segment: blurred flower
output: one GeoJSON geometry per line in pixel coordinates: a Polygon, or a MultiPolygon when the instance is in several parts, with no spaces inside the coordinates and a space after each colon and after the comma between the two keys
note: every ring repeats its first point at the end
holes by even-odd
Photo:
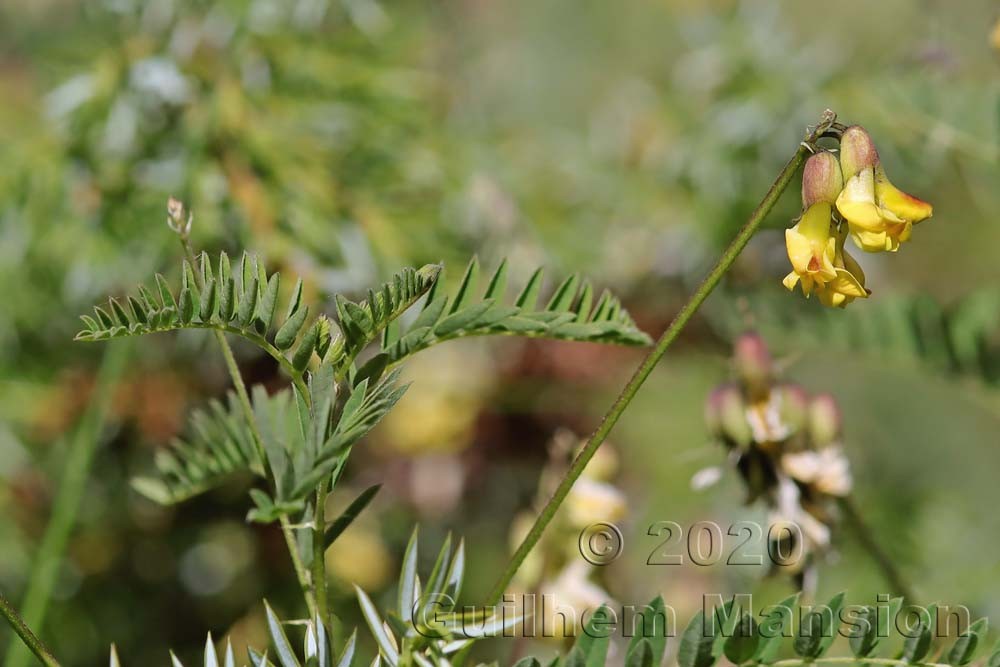
{"type": "Polygon", "coordinates": [[[476,421],[491,385],[493,374],[490,359],[478,348],[471,346],[442,346],[424,351],[410,360],[403,370],[403,382],[420,378],[421,391],[408,393],[387,416],[382,427],[382,444],[397,453],[411,456],[421,454],[452,454],[462,451],[471,444],[476,421]]]}
{"type": "Polygon", "coordinates": [[[448,454],[441,455],[433,454],[415,458],[410,467],[409,487],[411,499],[420,513],[426,516],[440,516],[454,509],[462,497],[466,479],[466,468],[457,456],[448,454]]]}
{"type": "Polygon", "coordinates": [[[900,244],[910,239],[912,225],[932,216],[932,206],[928,203],[902,192],[888,180],[871,137],[863,127],[855,125],[846,129],[842,135],[840,164],[846,184],[836,201],[837,208],[848,224],[852,238],[859,247],[869,252],[896,251],[900,244]]]}
{"type": "MultiPolygon", "coordinates": [[[[838,515],[835,499],[849,494],[852,484],[849,463],[839,442],[841,426],[840,413],[834,399],[826,393],[810,397],[802,387],[778,379],[765,343],[757,334],[742,334],[734,344],[733,354],[736,380],[714,388],[706,401],[705,418],[709,431],[729,449],[728,460],[743,481],[747,504],[760,499],[767,503],[780,554],[801,554],[795,562],[778,563],[783,573],[796,575],[799,587],[815,579],[815,559],[829,549],[831,532],[838,515]]],[[[700,489],[714,484],[721,473],[718,468],[708,468],[696,474],[691,480],[692,488],[700,489]]]]}
{"type": "Polygon", "coordinates": [[[751,394],[759,394],[767,389],[773,377],[773,363],[767,345],[760,336],[752,332],[740,335],[734,344],[733,361],[735,373],[743,384],[750,390],[751,394]]]}
{"type": "MultiPolygon", "coordinates": [[[[619,457],[615,449],[606,442],[594,454],[582,473],[582,476],[596,481],[606,482],[610,480],[617,474],[620,464],[619,457]]],[[[584,442],[581,441],[581,448],[584,442]]]]}
{"type": "Polygon", "coordinates": [[[1000,51],[1000,20],[997,20],[992,29],[990,35],[990,42],[992,46],[995,50],[1000,51]]]}
{"type": "Polygon", "coordinates": [[[604,604],[610,602],[610,595],[600,586],[588,579],[594,568],[584,560],[575,560],[565,567],[556,578],[541,585],[539,599],[542,608],[537,612],[542,621],[542,629],[552,631],[537,633],[557,640],[567,637],[575,636],[585,612],[592,612],[604,604]],[[565,613],[567,608],[572,609],[574,613],[565,613]]]}
{"type": "Polygon", "coordinates": [[[393,574],[393,566],[391,557],[381,537],[374,528],[363,523],[356,522],[338,538],[326,552],[325,561],[329,574],[339,579],[341,584],[354,584],[366,590],[377,590],[389,581],[393,574]]]}
{"type": "Polygon", "coordinates": [[[627,507],[625,496],[620,490],[610,484],[581,477],[573,486],[566,500],[566,506],[570,522],[577,527],[584,527],[598,521],[605,521],[614,522],[624,517],[627,507]]]}
{"type": "Polygon", "coordinates": [[[835,496],[846,496],[851,490],[852,480],[847,459],[840,447],[832,446],[816,451],[805,451],[784,454],[781,461],[782,468],[790,477],[813,487],[822,493],[835,496]]]}
{"type": "Polygon", "coordinates": [[[828,394],[821,394],[814,397],[809,405],[808,413],[809,434],[814,444],[821,447],[828,445],[840,437],[841,417],[839,407],[834,398],[828,394]]]}

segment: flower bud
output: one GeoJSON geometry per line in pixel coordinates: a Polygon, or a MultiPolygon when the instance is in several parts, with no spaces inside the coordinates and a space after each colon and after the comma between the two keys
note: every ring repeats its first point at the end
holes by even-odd
{"type": "Polygon", "coordinates": [[[779,412],[782,422],[788,429],[791,434],[800,431],[806,424],[809,408],[809,400],[805,391],[801,386],[792,384],[785,384],[774,389],[780,397],[779,412]]]}
{"type": "Polygon", "coordinates": [[[742,447],[748,446],[752,440],[752,432],[751,427],[747,420],[745,403],[740,389],[731,383],[717,388],[711,393],[706,409],[706,418],[714,435],[742,447]]]}
{"type": "Polygon", "coordinates": [[[839,439],[842,422],[840,409],[834,397],[828,394],[822,394],[814,397],[809,406],[809,433],[815,447],[823,447],[839,439]]]}
{"type": "Polygon", "coordinates": [[[748,390],[751,396],[765,395],[773,376],[773,365],[771,356],[764,340],[757,333],[746,333],[739,336],[734,345],[733,365],[738,379],[748,390]]]}
{"type": "Polygon", "coordinates": [[[842,176],[845,181],[850,180],[855,174],[868,168],[872,168],[879,163],[879,156],[871,137],[865,129],[857,124],[844,130],[840,140],[840,164],[842,172],[842,176]]]}
{"type": "Polygon", "coordinates": [[[183,202],[173,197],[169,197],[167,205],[167,211],[168,215],[167,222],[168,226],[176,233],[185,237],[190,232],[193,220],[193,215],[187,212],[183,202]]]}
{"type": "Polygon", "coordinates": [[[822,151],[811,156],[806,162],[803,170],[802,185],[802,193],[803,207],[807,208],[818,202],[834,203],[843,188],[843,178],[840,165],[836,157],[828,151],[822,151]]]}

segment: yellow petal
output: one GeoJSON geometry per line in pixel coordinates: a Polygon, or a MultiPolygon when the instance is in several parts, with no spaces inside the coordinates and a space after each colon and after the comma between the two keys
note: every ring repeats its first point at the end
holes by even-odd
{"type": "Polygon", "coordinates": [[[829,307],[842,307],[848,302],[848,298],[843,294],[830,290],[824,290],[819,292],[819,299],[822,304],[829,307]]]}
{"type": "Polygon", "coordinates": [[[826,284],[826,289],[834,291],[845,296],[866,298],[868,293],[858,278],[845,269],[838,269],[836,278],[826,284]]]}
{"type": "Polygon", "coordinates": [[[887,235],[885,231],[875,232],[868,231],[851,226],[850,231],[851,237],[859,248],[867,252],[881,252],[887,250],[887,235]]]}
{"type": "Polygon", "coordinates": [[[881,207],[890,211],[900,219],[916,223],[932,216],[933,208],[931,204],[906,193],[895,187],[887,178],[883,169],[880,164],[875,173],[875,187],[876,197],[881,207]]]}
{"type": "Polygon", "coordinates": [[[786,248],[790,262],[797,273],[803,274],[809,272],[809,266],[814,257],[813,247],[807,238],[798,232],[796,228],[786,229],[786,248]]]}
{"type": "Polygon", "coordinates": [[[844,269],[854,276],[863,288],[866,282],[866,278],[862,268],[852,256],[844,250],[842,249],[841,259],[844,269]]]}
{"type": "Polygon", "coordinates": [[[847,181],[844,189],[838,197],[836,205],[841,215],[853,225],[871,231],[878,231],[884,226],[885,222],[876,203],[874,184],[874,174],[873,169],[869,168],[861,171],[847,181]]]}
{"type": "Polygon", "coordinates": [[[800,278],[798,273],[794,271],[786,275],[782,282],[785,287],[790,291],[793,291],[795,287],[798,283],[800,278]]]}
{"type": "Polygon", "coordinates": [[[826,244],[827,240],[831,235],[830,231],[832,211],[832,204],[824,201],[815,203],[807,209],[795,227],[802,235],[821,246],[826,244]]]}

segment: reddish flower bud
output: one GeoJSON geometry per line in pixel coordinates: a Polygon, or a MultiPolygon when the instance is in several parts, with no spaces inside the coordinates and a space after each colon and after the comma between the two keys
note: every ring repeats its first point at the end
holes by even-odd
{"type": "Polygon", "coordinates": [[[869,134],[862,126],[855,125],[848,128],[843,132],[840,142],[840,164],[844,181],[850,180],[854,175],[866,169],[875,167],[879,162],[879,155],[869,134]]]}
{"type": "Polygon", "coordinates": [[[811,156],[806,162],[803,170],[802,187],[802,193],[803,207],[807,208],[818,202],[834,203],[843,188],[844,183],[839,162],[833,154],[827,151],[822,151],[811,156]]]}
{"type": "Polygon", "coordinates": [[[734,369],[739,380],[749,391],[752,396],[765,395],[773,377],[773,365],[770,353],[763,339],[757,333],[744,333],[734,343],[734,355],[733,359],[734,369]]]}

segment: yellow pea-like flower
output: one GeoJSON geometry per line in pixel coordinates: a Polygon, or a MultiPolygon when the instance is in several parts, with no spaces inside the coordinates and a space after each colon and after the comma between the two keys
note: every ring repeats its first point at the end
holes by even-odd
{"type": "Polygon", "coordinates": [[[824,305],[832,307],[843,307],[857,298],[867,298],[871,292],[865,288],[865,276],[860,266],[845,250],[844,245],[846,238],[846,233],[840,232],[836,238],[834,266],[836,271],[836,277],[832,280],[828,281],[817,289],[819,299],[824,305]]]}
{"type": "Polygon", "coordinates": [[[851,126],[842,133],[840,164],[845,184],[836,201],[836,208],[848,224],[851,236],[857,246],[868,252],[895,251],[910,238],[913,225],[931,216],[933,211],[931,205],[896,188],[887,177],[871,137],[861,126],[851,126]]]}
{"type": "Polygon", "coordinates": [[[816,285],[821,286],[837,277],[834,261],[836,257],[836,238],[831,234],[832,208],[830,202],[816,202],[809,207],[798,222],[785,232],[787,253],[793,269],[784,279],[783,284],[790,290],[800,283],[805,294],[810,295],[816,285]]]}

